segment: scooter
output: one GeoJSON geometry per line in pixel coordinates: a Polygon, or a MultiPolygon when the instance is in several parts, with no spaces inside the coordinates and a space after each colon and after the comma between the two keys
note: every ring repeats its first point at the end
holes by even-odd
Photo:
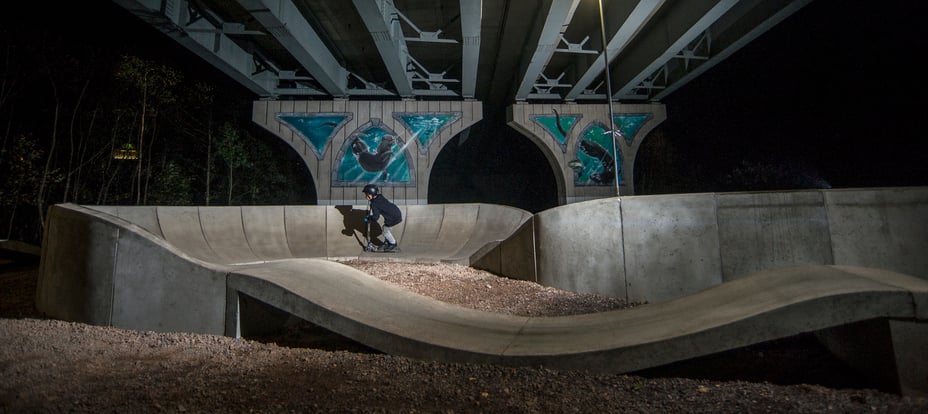
{"type": "Polygon", "coordinates": [[[364,252],[376,252],[377,250],[373,244],[370,238],[371,232],[371,207],[369,201],[367,212],[364,220],[367,225],[365,236],[366,244],[364,248],[364,252]]]}

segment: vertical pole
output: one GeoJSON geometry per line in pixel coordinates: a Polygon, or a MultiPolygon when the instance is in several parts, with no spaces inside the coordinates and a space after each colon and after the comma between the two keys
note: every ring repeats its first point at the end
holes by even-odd
{"type": "Polygon", "coordinates": [[[609,129],[608,133],[612,142],[614,159],[615,183],[615,189],[617,197],[621,195],[620,191],[619,174],[619,155],[617,151],[613,108],[610,71],[609,67],[608,46],[604,25],[603,0],[598,0],[603,51],[604,63],[604,69],[606,81],[607,97],[609,117],[609,129]]]}
{"type": "MultiPolygon", "coordinates": [[[[619,179],[620,175],[619,163],[619,156],[616,144],[616,132],[613,109],[613,99],[611,85],[611,78],[609,66],[608,47],[607,39],[605,31],[603,7],[603,0],[598,0],[599,9],[604,61],[604,68],[606,80],[607,97],[609,116],[609,133],[612,143],[615,165],[614,164],[615,178],[615,189],[617,198],[621,196],[619,179]]],[[[628,286],[627,274],[628,276],[627,264],[624,239],[624,224],[619,226],[622,243],[623,266],[623,270],[626,303],[629,299],[628,286]]],[[[621,202],[619,199],[618,206],[618,213],[621,221],[622,212],[621,209],[621,202]]]]}

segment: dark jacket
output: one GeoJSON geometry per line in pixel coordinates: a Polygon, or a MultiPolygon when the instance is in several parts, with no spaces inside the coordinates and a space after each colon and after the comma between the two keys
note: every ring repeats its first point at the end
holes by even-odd
{"type": "Polygon", "coordinates": [[[402,215],[400,209],[383,195],[378,195],[371,200],[371,221],[376,222],[382,214],[384,218],[384,225],[392,227],[398,224],[402,221],[402,215]]]}

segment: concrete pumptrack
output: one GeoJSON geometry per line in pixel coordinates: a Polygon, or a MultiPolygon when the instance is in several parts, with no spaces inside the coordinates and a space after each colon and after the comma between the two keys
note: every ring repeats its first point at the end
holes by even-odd
{"type": "Polygon", "coordinates": [[[279,314],[295,316],[384,352],[428,360],[585,370],[602,373],[626,373],[812,331],[839,357],[905,395],[928,395],[928,245],[928,187],[619,197],[569,204],[535,214],[509,207],[487,204],[403,205],[404,222],[394,229],[401,253],[363,253],[366,206],[286,206],[188,207],[54,205],[49,212],[41,255],[37,308],[52,318],[98,325],[165,332],[175,331],[242,336],[281,323],[279,314]],[[563,317],[523,317],[476,311],[420,296],[330,259],[448,261],[560,288],[599,293],[649,304],[629,309],[563,317]]]}

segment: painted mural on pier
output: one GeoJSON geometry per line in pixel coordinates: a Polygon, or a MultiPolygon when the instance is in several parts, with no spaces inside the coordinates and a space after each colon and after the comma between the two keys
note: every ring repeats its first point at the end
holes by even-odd
{"type": "Polygon", "coordinates": [[[557,110],[553,110],[553,115],[531,115],[532,121],[540,125],[546,132],[557,144],[560,148],[562,152],[566,153],[567,149],[567,142],[568,136],[571,130],[579,121],[583,116],[580,114],[560,114],[557,110]]]}
{"type": "Polygon", "coordinates": [[[447,128],[462,117],[462,112],[417,112],[413,113],[399,112],[393,114],[393,118],[399,121],[417,140],[420,154],[426,154],[430,145],[443,129],[447,128]]]}
{"type": "Polygon", "coordinates": [[[336,113],[276,113],[275,117],[278,121],[286,126],[295,134],[301,137],[308,145],[319,160],[323,159],[328,145],[332,140],[335,134],[349,121],[353,118],[353,113],[336,113]]]}
{"type": "Polygon", "coordinates": [[[621,157],[617,156],[616,151],[622,152],[617,149],[618,145],[613,145],[614,135],[601,122],[595,121],[586,126],[577,142],[577,159],[579,163],[574,169],[574,185],[579,186],[595,186],[614,185],[617,175],[621,183],[621,157]]]}
{"type": "Polygon", "coordinates": [[[613,121],[620,134],[625,140],[626,144],[630,146],[642,126],[652,118],[652,114],[646,113],[639,114],[622,114],[614,115],[613,121]]]}
{"type": "Polygon", "coordinates": [[[347,138],[337,154],[333,168],[332,182],[334,186],[362,186],[368,183],[377,183],[384,186],[415,186],[414,166],[407,150],[409,143],[388,127],[378,118],[371,118],[369,122],[361,126],[347,138]]]}

